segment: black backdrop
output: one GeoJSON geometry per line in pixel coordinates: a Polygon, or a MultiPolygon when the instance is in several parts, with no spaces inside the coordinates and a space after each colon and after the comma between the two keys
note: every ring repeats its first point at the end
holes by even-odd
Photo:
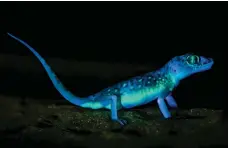
{"type": "MultiPolygon", "coordinates": [[[[154,64],[161,66],[173,56],[179,55],[190,52],[205,56],[212,57],[215,62],[213,69],[207,72],[193,76],[182,82],[179,87],[174,93],[180,106],[207,106],[225,108],[227,107],[227,71],[228,29],[227,2],[1,2],[1,24],[3,29],[1,33],[2,46],[0,52],[17,55],[27,55],[32,56],[32,54],[21,45],[7,36],[5,32],[10,32],[31,44],[44,58],[57,57],[65,59],[74,59],[78,61],[126,62],[129,63],[154,64]],[[195,102],[194,105],[189,105],[195,102]]],[[[96,89],[96,83],[89,86],[96,89]]],[[[47,79],[47,85],[51,86],[51,82],[47,79]]],[[[29,83],[30,87],[35,84],[29,83]]],[[[63,83],[66,80],[62,79],[63,83]]]]}

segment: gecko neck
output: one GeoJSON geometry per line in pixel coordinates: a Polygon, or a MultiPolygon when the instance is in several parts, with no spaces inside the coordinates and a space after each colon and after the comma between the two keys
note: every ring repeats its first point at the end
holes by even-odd
{"type": "Polygon", "coordinates": [[[173,82],[175,86],[177,86],[183,78],[179,78],[176,73],[177,72],[174,72],[171,68],[171,67],[170,63],[168,63],[166,64],[155,72],[157,73],[158,72],[165,76],[169,77],[169,79],[173,82]]]}

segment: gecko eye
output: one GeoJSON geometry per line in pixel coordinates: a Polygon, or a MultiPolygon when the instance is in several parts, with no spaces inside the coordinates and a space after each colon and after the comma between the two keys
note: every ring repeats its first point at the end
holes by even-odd
{"type": "Polygon", "coordinates": [[[190,55],[192,56],[187,56],[186,61],[187,59],[188,64],[192,64],[190,65],[196,64],[200,62],[200,60],[199,56],[195,55],[190,55]]]}

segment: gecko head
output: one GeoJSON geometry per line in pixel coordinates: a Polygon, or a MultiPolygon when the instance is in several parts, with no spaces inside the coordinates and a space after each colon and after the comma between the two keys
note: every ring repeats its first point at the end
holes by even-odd
{"type": "Polygon", "coordinates": [[[211,69],[211,68],[214,63],[213,59],[204,57],[202,56],[200,56],[190,53],[187,54],[175,57],[170,61],[169,61],[168,65],[170,73],[178,79],[180,80],[191,75],[195,73],[202,72],[211,69]]]}

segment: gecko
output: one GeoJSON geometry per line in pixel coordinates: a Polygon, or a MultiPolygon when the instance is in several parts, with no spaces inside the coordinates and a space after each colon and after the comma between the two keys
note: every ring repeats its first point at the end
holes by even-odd
{"type": "Polygon", "coordinates": [[[45,60],[37,51],[24,41],[13,35],[9,33],[6,33],[11,37],[19,42],[29,49],[35,56],[39,60],[57,91],[67,100],[71,103],[77,106],[90,109],[105,109],[110,110],[110,117],[112,121],[117,122],[122,126],[127,124],[127,121],[123,119],[118,117],[118,111],[122,109],[128,109],[147,104],[153,101],[157,101],[158,106],[161,113],[165,119],[171,119],[171,114],[169,110],[168,106],[172,108],[177,108],[178,106],[173,96],[172,97],[172,92],[178,85],[180,81],[193,74],[206,71],[212,68],[214,61],[213,59],[191,53],[187,53],[182,55],[176,56],[171,59],[162,67],[157,70],[145,73],[145,74],[133,77],[127,80],[125,80],[114,85],[103,89],[95,94],[84,97],[79,97],[70,92],[57,77],[53,70],[50,67],[45,60]]]}

